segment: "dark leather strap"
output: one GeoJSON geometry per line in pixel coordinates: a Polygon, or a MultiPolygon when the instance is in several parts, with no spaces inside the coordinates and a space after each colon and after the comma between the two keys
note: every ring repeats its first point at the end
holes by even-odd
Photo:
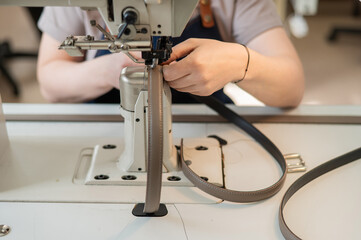
{"type": "Polygon", "coordinates": [[[279,209],[279,226],[282,233],[286,240],[297,240],[302,239],[291,231],[287,225],[284,218],[283,211],[285,206],[288,201],[297,191],[310,182],[328,172],[352,162],[361,159],[361,148],[352,151],[341,156],[335,158],[313,169],[302,176],[291,185],[284,195],[279,209]]]}
{"type": "Polygon", "coordinates": [[[188,167],[183,156],[183,152],[181,148],[181,155],[182,169],[186,177],[196,186],[209,194],[224,200],[235,202],[250,202],[259,201],[270,197],[277,193],[282,187],[286,177],[287,167],[284,157],[277,147],[264,135],[257,129],[255,127],[240,116],[228,108],[221,102],[213,97],[204,97],[194,96],[194,98],[200,102],[204,103],[215,111],[220,115],[237,126],[248,134],[253,138],[268,152],[273,156],[280,166],[283,172],[281,178],[274,184],[264,189],[253,191],[236,191],[222,188],[207,182],[201,178],[188,167]]]}

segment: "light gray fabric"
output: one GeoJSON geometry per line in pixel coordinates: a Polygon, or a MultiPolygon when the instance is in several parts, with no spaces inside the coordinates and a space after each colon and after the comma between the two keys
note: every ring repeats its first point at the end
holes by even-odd
{"type": "Polygon", "coordinates": [[[282,26],[282,22],[278,14],[273,0],[212,0],[212,9],[221,35],[224,41],[231,42],[236,42],[246,44],[255,37],[267,30],[276,27],[282,26]]]}
{"type": "MultiPolygon", "coordinates": [[[[274,4],[272,0],[212,0],[212,9],[223,40],[229,42],[236,42],[246,44],[255,37],[264,32],[272,28],[282,26],[282,23],[278,15],[274,4]]],[[[38,23],[39,28],[61,43],[68,35],[85,35],[87,34],[95,36],[97,40],[101,37],[101,33],[95,28],[90,26],[89,21],[94,19],[101,25],[106,26],[100,15],[97,11],[84,11],[79,8],[69,7],[46,7],[38,23]]],[[[94,57],[96,51],[89,51],[87,58],[89,59],[94,57]]],[[[199,15],[197,8],[193,16],[199,15]]]]}
{"type": "MultiPolygon", "coordinates": [[[[64,41],[67,36],[74,35],[72,36],[90,35],[95,36],[95,39],[99,39],[102,37],[102,33],[96,28],[90,25],[90,20],[96,20],[100,24],[105,27],[105,24],[100,15],[97,11],[84,11],[79,8],[75,7],[45,7],[41,16],[38,22],[38,26],[40,30],[46,33],[52,37],[60,43],[64,41]]],[[[91,59],[95,57],[96,51],[88,51],[86,56],[87,60],[91,59]]]]}

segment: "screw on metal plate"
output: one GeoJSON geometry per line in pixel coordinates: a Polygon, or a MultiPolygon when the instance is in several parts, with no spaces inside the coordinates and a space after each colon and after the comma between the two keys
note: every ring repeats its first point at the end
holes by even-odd
{"type": "Polygon", "coordinates": [[[104,149],[115,149],[116,147],[116,145],[110,144],[106,144],[108,145],[104,145],[103,148],[104,149]]]}
{"type": "Polygon", "coordinates": [[[176,176],[170,176],[166,179],[169,181],[173,181],[171,182],[175,181],[179,181],[182,179],[180,177],[176,176]]]}
{"type": "Polygon", "coordinates": [[[208,150],[208,147],[204,146],[197,146],[195,149],[199,151],[204,151],[208,150]]]}
{"type": "Polygon", "coordinates": [[[294,153],[290,154],[285,154],[284,157],[287,163],[287,171],[288,173],[305,172],[307,169],[305,162],[302,158],[300,154],[294,153]]]}
{"type": "Polygon", "coordinates": [[[138,178],[136,176],[132,175],[125,175],[121,177],[123,178],[121,179],[129,181],[130,180],[135,180],[138,178]]]}
{"type": "Polygon", "coordinates": [[[11,229],[8,225],[0,225],[0,237],[6,236],[6,235],[10,233],[11,229]]]}
{"type": "Polygon", "coordinates": [[[109,176],[108,175],[100,174],[101,175],[96,175],[94,178],[94,179],[99,180],[105,180],[109,179],[109,176]]]}

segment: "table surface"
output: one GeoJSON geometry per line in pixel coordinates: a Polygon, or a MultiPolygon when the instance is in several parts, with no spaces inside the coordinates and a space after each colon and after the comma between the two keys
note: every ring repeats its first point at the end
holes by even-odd
{"type": "MultiPolygon", "coordinates": [[[[283,239],[278,227],[278,209],[282,197],[287,188],[304,173],[288,174],[285,185],[279,193],[267,200],[250,204],[240,204],[225,202],[209,204],[201,203],[210,196],[192,188],[188,189],[162,187],[162,202],[166,203],[169,212],[167,216],[159,218],[137,218],[130,213],[134,205],[130,198],[144,197],[144,187],[104,186],[87,186],[74,182],[74,174],[81,149],[109,141],[122,144],[123,122],[82,122],[8,121],[6,124],[10,142],[10,146],[0,161],[0,224],[9,225],[12,229],[11,233],[2,239],[264,239],[283,239]]],[[[361,234],[361,161],[356,161],[332,172],[308,184],[290,200],[285,210],[285,216],[290,228],[303,239],[358,239],[361,234]]],[[[173,139],[202,137],[215,133],[230,142],[224,147],[225,161],[226,186],[231,189],[248,190],[267,186],[279,177],[280,172],[276,163],[246,135],[230,124],[224,123],[173,123],[173,139]]],[[[300,153],[305,161],[309,170],[326,161],[359,147],[361,143],[361,124],[345,124],[257,123],[256,126],[278,146],[282,153],[300,153]]],[[[118,106],[112,105],[101,106],[89,105],[38,105],[4,104],[5,115],[18,114],[26,115],[67,114],[118,114],[118,106]]],[[[285,111],[271,108],[235,108],[239,112],[248,115],[256,114],[307,115],[316,115],[361,116],[361,108],[357,106],[322,106],[318,107],[301,107],[297,109],[285,111]]],[[[172,111],[177,114],[215,114],[203,106],[175,106],[172,111]]]]}

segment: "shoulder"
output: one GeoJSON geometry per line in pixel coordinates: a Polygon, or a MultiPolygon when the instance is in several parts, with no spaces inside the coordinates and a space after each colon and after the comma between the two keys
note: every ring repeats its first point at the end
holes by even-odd
{"type": "Polygon", "coordinates": [[[77,35],[94,34],[94,32],[91,28],[89,21],[93,19],[98,21],[102,21],[100,14],[96,11],[85,11],[77,7],[45,7],[41,17],[40,18],[38,23],[38,27],[44,32],[45,32],[58,41],[61,42],[69,35],[77,35]]]}
{"type": "Polygon", "coordinates": [[[51,20],[54,19],[63,19],[65,20],[70,18],[71,19],[75,19],[80,20],[82,17],[82,11],[80,8],[76,7],[45,7],[42,14],[42,18],[46,18],[51,20]]]}
{"type": "Polygon", "coordinates": [[[283,26],[282,22],[278,14],[273,0],[236,0],[232,1],[212,0],[212,7],[216,16],[217,21],[219,21],[218,25],[219,25],[228,31],[224,34],[230,37],[226,41],[233,41],[246,44],[255,37],[271,28],[283,26]]]}

